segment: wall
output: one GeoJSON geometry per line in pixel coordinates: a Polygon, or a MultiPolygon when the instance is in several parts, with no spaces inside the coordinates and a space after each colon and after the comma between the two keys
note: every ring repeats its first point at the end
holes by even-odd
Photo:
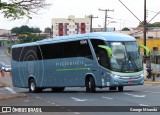
{"type": "MultiPolygon", "coordinates": [[[[153,50],[153,47],[158,47],[159,50],[160,48],[160,39],[147,39],[146,42],[146,46],[150,49],[148,50],[153,50]]],[[[140,44],[138,45],[143,45],[143,39],[137,39],[137,42],[140,44]]]]}

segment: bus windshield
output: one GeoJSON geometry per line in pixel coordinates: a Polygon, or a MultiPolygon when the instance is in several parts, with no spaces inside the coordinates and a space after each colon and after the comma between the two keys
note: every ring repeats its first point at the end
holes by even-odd
{"type": "Polygon", "coordinates": [[[140,54],[139,47],[137,43],[138,42],[107,42],[107,46],[109,46],[111,48],[112,52],[112,57],[110,59],[110,69],[114,71],[127,72],[135,72],[143,69],[142,66],[142,60],[140,54]]]}

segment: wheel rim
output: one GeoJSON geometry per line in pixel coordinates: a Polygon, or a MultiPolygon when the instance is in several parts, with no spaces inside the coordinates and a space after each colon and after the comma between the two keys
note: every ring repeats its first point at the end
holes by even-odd
{"type": "Polygon", "coordinates": [[[88,86],[89,84],[89,89],[91,89],[91,82],[89,80],[88,86]]]}
{"type": "Polygon", "coordinates": [[[32,81],[31,83],[31,90],[34,91],[35,89],[35,85],[32,81]]]}

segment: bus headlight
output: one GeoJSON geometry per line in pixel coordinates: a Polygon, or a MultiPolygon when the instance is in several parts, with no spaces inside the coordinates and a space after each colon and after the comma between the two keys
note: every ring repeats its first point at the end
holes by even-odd
{"type": "Polygon", "coordinates": [[[121,76],[113,74],[112,75],[112,76],[119,79],[120,77],[121,79],[121,76]]]}
{"type": "Polygon", "coordinates": [[[143,73],[138,76],[143,77],[144,77],[144,74],[143,73]]]}

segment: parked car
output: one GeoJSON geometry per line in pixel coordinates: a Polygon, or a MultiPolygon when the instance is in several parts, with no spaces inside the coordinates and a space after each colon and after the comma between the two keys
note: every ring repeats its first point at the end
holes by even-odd
{"type": "Polygon", "coordinates": [[[11,65],[5,65],[3,70],[6,72],[10,72],[11,70],[11,65]]]}
{"type": "Polygon", "coordinates": [[[6,65],[4,64],[6,63],[0,62],[0,70],[6,65]]]}

